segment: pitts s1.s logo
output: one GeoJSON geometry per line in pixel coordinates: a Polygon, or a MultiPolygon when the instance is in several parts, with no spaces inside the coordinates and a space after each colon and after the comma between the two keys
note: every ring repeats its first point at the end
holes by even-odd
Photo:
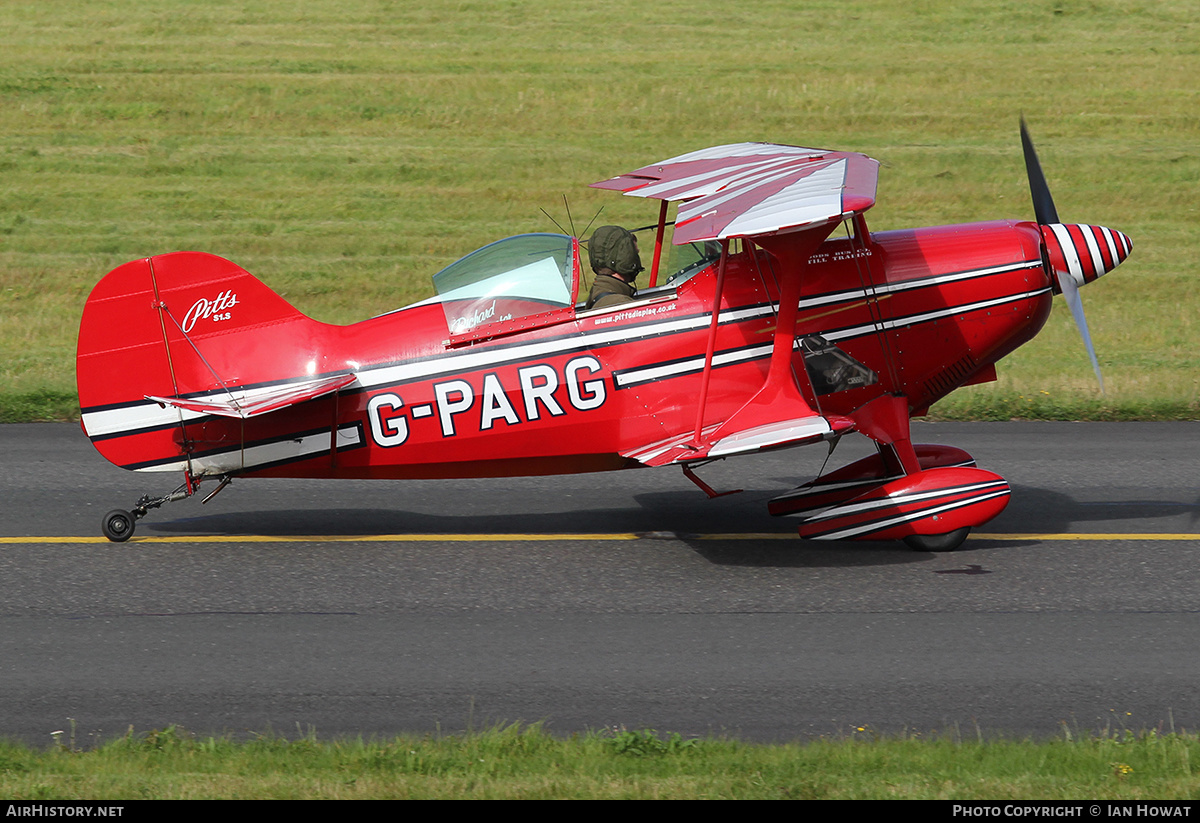
{"type": "Polygon", "coordinates": [[[181,327],[185,334],[191,332],[197,321],[201,319],[211,319],[214,323],[232,319],[232,313],[227,310],[239,303],[237,296],[231,288],[221,293],[213,300],[202,298],[196,301],[185,315],[181,327]]]}
{"type": "Polygon", "coordinates": [[[538,363],[517,368],[515,395],[520,395],[516,404],[496,372],[484,373],[479,391],[465,379],[449,379],[432,384],[433,401],[407,407],[398,393],[386,392],[372,396],[366,406],[372,438],[378,446],[395,447],[405,443],[409,436],[410,420],[437,416],[442,437],[449,438],[457,434],[465,414],[475,411],[468,419],[477,420],[479,432],[490,431],[501,421],[509,426],[567,414],[564,405],[579,411],[597,409],[607,401],[607,390],[604,378],[597,376],[602,366],[594,356],[573,357],[560,371],[550,364],[538,363]],[[565,387],[565,398],[559,390],[565,387]]]}

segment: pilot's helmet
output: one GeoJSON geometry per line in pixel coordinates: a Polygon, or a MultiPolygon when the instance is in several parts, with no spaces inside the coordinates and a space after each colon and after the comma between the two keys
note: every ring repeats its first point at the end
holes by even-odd
{"type": "Polygon", "coordinates": [[[598,273],[600,269],[608,268],[632,281],[643,269],[633,233],[622,227],[609,225],[598,228],[593,234],[588,242],[589,260],[592,270],[598,273]]]}

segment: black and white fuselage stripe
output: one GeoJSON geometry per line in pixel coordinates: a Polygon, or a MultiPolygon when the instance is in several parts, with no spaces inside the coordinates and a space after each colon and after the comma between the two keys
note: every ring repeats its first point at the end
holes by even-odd
{"type": "MultiPolygon", "coordinates": [[[[1041,289],[919,313],[884,320],[879,323],[871,323],[820,332],[821,336],[832,342],[846,340],[873,334],[879,331],[896,329],[1033,298],[1051,291],[1048,287],[1041,289]]],[[[623,388],[665,378],[679,376],[703,370],[705,360],[704,355],[614,372],[616,388],[623,388]]],[[[769,343],[722,351],[714,354],[713,365],[719,367],[770,356],[772,347],[769,343]]]]}
{"type": "MultiPolygon", "coordinates": [[[[128,469],[147,472],[182,471],[188,469],[194,477],[225,475],[252,468],[259,469],[328,454],[332,449],[330,431],[326,429],[312,432],[290,433],[254,443],[195,453],[186,457],[177,457],[124,466],[128,469]]],[[[336,451],[347,451],[366,445],[361,423],[354,423],[337,428],[336,451]]]]}
{"type": "MultiPolygon", "coordinates": [[[[638,325],[609,328],[580,335],[572,334],[529,343],[449,352],[438,356],[379,366],[354,369],[358,379],[346,387],[343,392],[394,386],[536,359],[706,328],[711,322],[709,315],[698,314],[638,325]]],[[[84,427],[92,439],[126,435],[170,427],[206,417],[203,413],[177,409],[146,400],[109,408],[83,410],[84,427]]],[[[720,324],[737,323],[771,314],[773,309],[769,303],[720,312],[720,324]]],[[[224,399],[229,395],[224,390],[188,395],[197,400],[224,399]]],[[[247,387],[238,387],[249,396],[254,390],[247,387]]]]}

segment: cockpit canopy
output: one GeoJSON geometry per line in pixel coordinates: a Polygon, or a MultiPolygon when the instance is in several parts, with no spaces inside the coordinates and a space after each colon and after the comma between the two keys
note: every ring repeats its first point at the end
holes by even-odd
{"type": "MultiPolygon", "coordinates": [[[[573,316],[579,301],[586,297],[586,281],[581,294],[581,254],[579,240],[564,234],[532,233],[509,237],[489,244],[460,259],[432,276],[436,296],[423,301],[419,305],[437,304],[443,308],[452,343],[469,342],[561,321],[573,316]]],[[[640,287],[638,299],[671,291],[716,260],[719,255],[719,245],[715,243],[694,243],[672,248],[672,275],[660,279],[658,287],[640,287]]]]}
{"type": "Polygon", "coordinates": [[[469,335],[477,327],[499,323],[514,323],[519,327],[524,327],[520,320],[572,307],[578,279],[578,245],[573,238],[561,234],[540,233],[514,236],[487,245],[453,263],[432,277],[437,296],[429,301],[442,304],[451,336],[469,335]]]}

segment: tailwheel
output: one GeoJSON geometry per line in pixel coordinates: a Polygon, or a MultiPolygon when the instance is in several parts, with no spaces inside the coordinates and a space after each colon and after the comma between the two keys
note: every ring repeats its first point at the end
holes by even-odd
{"type": "Polygon", "coordinates": [[[947,533],[934,535],[911,535],[904,538],[904,542],[913,550],[924,552],[952,552],[964,542],[970,531],[970,527],[964,527],[947,533]]]}
{"type": "Polygon", "coordinates": [[[109,512],[104,516],[102,523],[102,530],[105,537],[114,542],[125,542],[134,534],[136,519],[134,515],[125,510],[117,509],[109,512]]]}
{"type": "MultiPolygon", "coordinates": [[[[202,479],[185,473],[185,481],[171,493],[156,498],[144,494],[130,511],[119,509],[109,511],[102,520],[102,532],[107,539],[114,542],[125,542],[134,534],[136,521],[146,516],[149,510],[158,508],[167,503],[187,498],[195,494],[202,479]]],[[[222,475],[217,487],[203,499],[201,503],[205,503],[231,483],[231,475],[222,475]]]]}

